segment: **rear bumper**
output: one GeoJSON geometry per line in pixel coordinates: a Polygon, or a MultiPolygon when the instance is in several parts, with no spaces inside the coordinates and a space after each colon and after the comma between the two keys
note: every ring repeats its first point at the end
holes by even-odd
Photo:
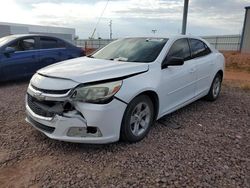
{"type": "Polygon", "coordinates": [[[119,140],[121,123],[125,109],[126,109],[126,104],[114,99],[110,103],[106,104],[98,104],[80,103],[76,103],[75,107],[83,116],[78,115],[74,114],[65,114],[64,116],[56,115],[52,119],[47,119],[37,115],[30,109],[26,102],[26,115],[27,113],[26,121],[38,130],[45,134],[47,136],[52,139],[70,142],[83,143],[102,144],[114,142],[119,140]],[[86,130],[90,126],[95,127],[100,131],[100,135],[87,134],[83,136],[76,136],[69,135],[69,130],[72,128],[76,128],[80,130],[86,130]]]}

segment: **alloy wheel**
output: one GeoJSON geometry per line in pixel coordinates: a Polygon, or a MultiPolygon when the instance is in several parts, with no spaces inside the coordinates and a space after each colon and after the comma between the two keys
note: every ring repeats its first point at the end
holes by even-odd
{"type": "Polygon", "coordinates": [[[132,113],[130,120],[130,128],[134,136],[139,136],[143,134],[147,129],[148,128],[150,123],[151,115],[150,109],[147,103],[141,102],[137,104],[133,110],[132,113]]]}
{"type": "Polygon", "coordinates": [[[219,76],[217,76],[214,81],[213,86],[213,94],[214,98],[217,98],[218,94],[219,95],[221,87],[221,80],[219,76]]]}

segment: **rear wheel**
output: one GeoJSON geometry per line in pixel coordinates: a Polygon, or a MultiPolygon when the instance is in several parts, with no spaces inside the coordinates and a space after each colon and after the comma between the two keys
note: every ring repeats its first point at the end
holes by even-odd
{"type": "Polygon", "coordinates": [[[152,102],[149,97],[145,95],[141,95],[132,100],[129,104],[124,114],[124,115],[121,128],[121,135],[120,135],[122,140],[130,142],[135,142],[139,141],[145,137],[148,133],[153,122],[154,112],[154,108],[152,102]]]}
{"type": "Polygon", "coordinates": [[[208,94],[205,98],[206,99],[210,101],[213,101],[217,99],[220,93],[221,89],[222,80],[222,76],[218,73],[217,73],[213,81],[208,94]]]}

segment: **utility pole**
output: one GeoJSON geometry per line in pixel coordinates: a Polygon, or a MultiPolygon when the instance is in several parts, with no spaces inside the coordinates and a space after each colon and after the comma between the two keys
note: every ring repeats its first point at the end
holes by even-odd
{"type": "Polygon", "coordinates": [[[95,28],[90,38],[90,39],[94,39],[94,35],[96,31],[96,28],[95,28]]]}
{"type": "Polygon", "coordinates": [[[152,29],[152,32],[155,36],[155,33],[158,31],[156,29],[152,29]]]}
{"type": "Polygon", "coordinates": [[[112,39],[112,33],[113,35],[112,30],[112,21],[111,19],[109,24],[110,30],[110,39],[112,39]]]}
{"type": "Polygon", "coordinates": [[[186,34],[186,30],[187,20],[188,8],[189,0],[184,0],[184,6],[183,13],[182,28],[182,33],[181,34],[185,35],[186,34]]]}

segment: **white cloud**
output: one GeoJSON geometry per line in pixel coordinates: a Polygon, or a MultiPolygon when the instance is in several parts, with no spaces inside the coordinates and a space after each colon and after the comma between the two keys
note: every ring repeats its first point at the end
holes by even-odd
{"type": "MultiPolygon", "coordinates": [[[[0,21],[11,22],[34,24],[53,25],[68,27],[75,27],[78,34],[82,37],[89,37],[106,3],[106,0],[96,0],[92,1],[82,0],[49,0],[45,1],[39,0],[10,0],[1,2],[0,21]]],[[[183,6],[183,0],[110,0],[109,4],[98,27],[98,33],[103,37],[108,37],[108,22],[112,18],[114,29],[114,36],[123,36],[127,33],[131,35],[144,35],[150,33],[151,29],[157,28],[159,34],[166,34],[180,30],[183,6]]],[[[212,0],[190,0],[188,23],[188,33],[196,34],[200,35],[238,33],[241,29],[244,16],[244,6],[249,5],[250,0],[226,0],[222,1],[212,0]]]]}
{"type": "Polygon", "coordinates": [[[36,22],[36,20],[34,19],[32,14],[24,9],[13,0],[10,0],[6,1],[1,1],[0,12],[0,21],[5,22],[14,22],[31,24],[35,24],[36,22]]]}

